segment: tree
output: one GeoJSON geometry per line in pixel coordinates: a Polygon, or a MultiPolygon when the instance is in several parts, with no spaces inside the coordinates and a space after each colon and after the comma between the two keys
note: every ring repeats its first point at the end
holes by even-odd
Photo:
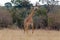
{"type": "Polygon", "coordinates": [[[23,1],[19,0],[11,0],[11,2],[15,5],[17,5],[21,3],[23,1]]]}
{"type": "Polygon", "coordinates": [[[25,8],[30,9],[32,5],[33,6],[34,5],[30,4],[31,3],[27,0],[11,0],[11,1],[14,5],[15,7],[20,8],[25,8]]]}
{"type": "Polygon", "coordinates": [[[13,6],[12,5],[10,2],[6,2],[8,3],[5,3],[5,7],[8,9],[9,9],[13,6]]]}
{"type": "Polygon", "coordinates": [[[11,15],[13,19],[13,23],[15,24],[15,23],[20,27],[21,27],[24,19],[28,14],[30,10],[31,6],[34,6],[28,2],[30,1],[20,0],[11,0],[12,4],[13,4],[15,5],[11,7],[13,8],[9,11],[11,11],[11,15]]]}

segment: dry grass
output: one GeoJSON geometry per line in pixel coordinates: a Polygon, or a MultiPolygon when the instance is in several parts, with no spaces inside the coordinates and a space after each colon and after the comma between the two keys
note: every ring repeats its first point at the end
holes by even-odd
{"type": "Polygon", "coordinates": [[[25,34],[23,30],[15,30],[7,29],[3,29],[5,30],[0,30],[0,40],[60,40],[60,31],[54,31],[50,30],[52,31],[42,30],[35,30],[33,34],[31,33],[31,29],[28,34],[26,32],[25,34]]]}

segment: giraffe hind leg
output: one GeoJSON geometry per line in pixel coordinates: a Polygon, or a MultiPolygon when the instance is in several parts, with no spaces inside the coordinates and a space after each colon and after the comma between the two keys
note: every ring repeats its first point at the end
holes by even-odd
{"type": "Polygon", "coordinates": [[[27,32],[28,34],[28,25],[25,25],[24,32],[27,32]]]}
{"type": "Polygon", "coordinates": [[[34,31],[34,27],[32,22],[31,26],[32,24],[32,34],[34,31]]]}

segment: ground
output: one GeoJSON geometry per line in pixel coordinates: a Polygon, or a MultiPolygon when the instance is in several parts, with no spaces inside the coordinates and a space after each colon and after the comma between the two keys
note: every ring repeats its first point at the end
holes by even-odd
{"type": "Polygon", "coordinates": [[[2,29],[4,30],[0,30],[0,40],[60,40],[60,31],[47,30],[35,30],[33,34],[32,35],[32,31],[30,29],[28,33],[28,35],[26,32],[25,34],[23,30],[18,30],[20,29],[16,30],[8,29],[2,29]]]}

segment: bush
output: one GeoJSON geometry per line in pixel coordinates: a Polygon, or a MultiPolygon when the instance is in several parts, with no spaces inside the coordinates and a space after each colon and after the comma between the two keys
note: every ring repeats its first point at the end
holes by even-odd
{"type": "Polygon", "coordinates": [[[55,22],[54,24],[53,22],[53,25],[51,27],[52,30],[58,30],[59,32],[60,28],[60,23],[55,22]]]}
{"type": "Polygon", "coordinates": [[[10,14],[7,10],[0,8],[3,10],[0,10],[0,27],[5,28],[9,27],[8,26],[8,25],[12,25],[13,24],[11,15],[10,14]]]}

